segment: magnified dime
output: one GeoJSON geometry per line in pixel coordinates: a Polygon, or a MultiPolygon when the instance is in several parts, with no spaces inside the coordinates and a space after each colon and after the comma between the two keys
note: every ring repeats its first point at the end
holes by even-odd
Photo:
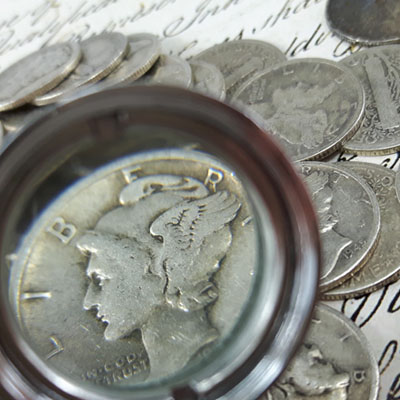
{"type": "Polygon", "coordinates": [[[78,64],[81,57],[81,53],[80,46],[75,43],[63,43],[43,48],[27,56],[0,73],[0,111],[10,110],[29,102],[37,96],[47,92],[53,88],[72,72],[78,64]]]}
{"type": "Polygon", "coordinates": [[[266,128],[276,136],[292,160],[297,161],[312,159],[320,159],[334,152],[342,143],[353,135],[360,125],[364,112],[364,93],[360,83],[348,70],[331,61],[320,59],[301,59],[288,62],[268,71],[263,71],[244,84],[235,94],[234,98],[248,107],[263,118],[266,128]]]}
{"type": "Polygon", "coordinates": [[[400,204],[396,196],[395,183],[395,177],[396,173],[392,170],[378,165],[366,163],[346,162],[348,163],[341,163],[342,166],[356,173],[366,180],[374,191],[376,195],[380,209],[381,217],[381,232],[379,240],[374,253],[361,270],[358,271],[353,277],[346,281],[341,285],[323,294],[323,298],[328,299],[334,299],[349,298],[368,293],[378,289],[386,284],[399,278],[400,270],[400,243],[398,239],[400,236],[400,204]]]}
{"type": "Polygon", "coordinates": [[[225,83],[224,78],[221,72],[214,65],[201,61],[191,61],[189,63],[191,67],[193,75],[193,88],[194,90],[213,97],[219,100],[224,100],[225,96],[225,83]]]}
{"type": "Polygon", "coordinates": [[[85,40],[80,43],[82,50],[82,58],[80,63],[73,73],[59,85],[51,91],[41,96],[36,96],[32,103],[39,106],[49,104],[60,100],[65,95],[69,94],[74,90],[85,84],[93,83],[105,77],[120,64],[125,55],[128,50],[128,42],[126,37],[119,33],[114,32],[110,33],[104,33],[85,40]]]}
{"type": "Polygon", "coordinates": [[[317,308],[305,341],[287,369],[278,380],[259,400],[298,400],[302,399],[335,400],[374,400],[378,399],[379,383],[379,369],[371,347],[361,330],[349,319],[337,311],[320,303],[317,308]]]}
{"type": "Polygon", "coordinates": [[[400,45],[394,45],[368,49],[347,57],[339,62],[350,68],[360,80],[364,88],[366,100],[365,118],[360,129],[343,147],[346,152],[363,155],[381,155],[393,153],[400,148],[400,45]]]}
{"type": "Polygon", "coordinates": [[[215,65],[222,73],[225,79],[226,91],[227,97],[230,98],[243,83],[253,77],[258,72],[269,68],[286,61],[285,55],[276,47],[266,42],[254,40],[238,40],[227,42],[217,45],[205,50],[193,58],[193,61],[201,60],[215,65]]]}
{"type": "Polygon", "coordinates": [[[400,26],[399,22],[400,12],[400,4],[398,0],[386,0],[382,1],[376,0],[372,1],[358,0],[330,0],[327,5],[326,12],[327,20],[330,27],[338,36],[342,37],[351,42],[358,42],[370,46],[375,45],[396,43],[400,42],[400,26]]]}
{"type": "Polygon", "coordinates": [[[48,107],[37,107],[30,105],[26,105],[17,109],[0,113],[0,119],[7,131],[13,132],[20,129],[30,121],[44,114],[48,111],[48,107]]]}
{"type": "Polygon", "coordinates": [[[177,86],[185,88],[189,88],[192,83],[192,73],[189,63],[177,56],[169,56],[163,54],[149,71],[146,75],[142,76],[141,79],[136,81],[137,84],[146,84],[144,85],[156,84],[173,86],[177,86]]]}
{"type": "Polygon", "coordinates": [[[310,191],[320,224],[320,236],[322,244],[322,266],[320,288],[322,292],[339,285],[357,270],[362,267],[372,254],[377,244],[380,228],[380,214],[378,202],[372,189],[357,175],[340,167],[340,164],[334,165],[326,163],[312,162],[305,162],[300,164],[300,170],[304,180],[310,191]]]}
{"type": "Polygon", "coordinates": [[[255,230],[242,186],[231,170],[208,155],[196,151],[166,150],[148,152],[125,158],[101,169],[74,185],[48,208],[36,222],[21,245],[12,268],[11,294],[22,329],[35,351],[53,367],[73,378],[109,385],[155,379],[175,373],[228,333],[235,324],[249,295],[255,266],[255,230]]]}
{"type": "Polygon", "coordinates": [[[129,50],[126,57],[119,66],[98,84],[99,90],[122,83],[133,81],[139,78],[150,69],[157,60],[160,54],[161,48],[160,43],[157,37],[153,35],[144,33],[142,34],[136,34],[128,36],[129,46],[129,50]]]}

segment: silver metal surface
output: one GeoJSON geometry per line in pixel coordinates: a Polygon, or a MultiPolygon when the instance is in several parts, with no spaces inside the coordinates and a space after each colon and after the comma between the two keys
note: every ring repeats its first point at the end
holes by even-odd
{"type": "Polygon", "coordinates": [[[395,179],[396,173],[392,170],[378,165],[366,163],[346,162],[348,163],[340,163],[342,167],[354,172],[361,176],[370,186],[374,191],[376,195],[380,209],[381,217],[381,232],[379,240],[375,250],[371,257],[363,267],[351,278],[338,287],[334,288],[323,294],[323,298],[330,299],[334,299],[349,298],[368,293],[378,289],[386,284],[399,278],[400,270],[400,248],[398,238],[400,234],[400,204],[397,198],[395,188],[395,179]]]}
{"type": "Polygon", "coordinates": [[[329,0],[327,5],[326,12],[327,21],[331,29],[340,37],[348,41],[359,43],[369,46],[398,43],[400,42],[400,26],[399,22],[400,10],[400,4],[398,0],[374,0],[370,1],[362,0],[329,0]]]}
{"type": "Polygon", "coordinates": [[[376,48],[366,49],[347,57],[340,61],[341,65],[348,67],[359,79],[364,87],[366,103],[364,120],[359,130],[348,142],[344,143],[343,148],[346,152],[363,155],[382,155],[392,153],[400,149],[400,98],[399,94],[400,88],[400,45],[393,45],[376,48]]]}
{"type": "Polygon", "coordinates": [[[202,61],[189,61],[192,71],[193,81],[193,85],[192,89],[199,92],[213,97],[219,100],[224,101],[226,94],[224,77],[217,67],[212,64],[202,61]]]}
{"type": "Polygon", "coordinates": [[[317,307],[308,333],[302,346],[287,369],[269,391],[258,400],[299,400],[303,399],[316,400],[377,400],[379,391],[379,373],[378,364],[373,354],[372,349],[366,338],[359,328],[349,319],[337,311],[321,303],[317,307]]]}
{"type": "Polygon", "coordinates": [[[261,116],[264,121],[266,129],[275,135],[292,160],[297,161],[316,159],[320,159],[332,153],[340,147],[341,143],[349,139],[359,127],[363,118],[365,101],[362,87],[358,80],[351,73],[334,62],[322,59],[300,59],[287,62],[277,67],[260,73],[242,85],[235,94],[234,98],[254,112],[261,116]]]}
{"type": "Polygon", "coordinates": [[[152,68],[148,72],[135,82],[135,84],[146,85],[165,85],[176,86],[184,88],[189,88],[192,83],[192,72],[189,64],[183,59],[176,56],[173,56],[162,54],[152,68]]]}
{"type": "Polygon", "coordinates": [[[32,120],[39,117],[47,112],[47,107],[37,107],[30,105],[26,105],[16,109],[0,113],[0,119],[3,123],[6,130],[10,132],[14,132],[20,129],[32,120]]]}
{"type": "Polygon", "coordinates": [[[94,83],[105,77],[119,65],[125,56],[128,50],[128,41],[126,37],[119,33],[113,32],[111,33],[104,33],[85,40],[80,43],[82,51],[82,58],[80,63],[70,76],[52,90],[40,96],[36,96],[32,101],[33,104],[40,106],[56,102],[65,96],[69,95],[76,89],[86,84],[94,83]]]}
{"type": "Polygon", "coordinates": [[[193,61],[201,60],[215,65],[222,73],[225,79],[227,97],[231,98],[240,86],[259,72],[286,61],[286,57],[279,49],[272,45],[262,41],[245,39],[247,40],[243,40],[229,41],[212,47],[193,57],[193,61]]]}
{"type": "Polygon", "coordinates": [[[118,67],[96,85],[100,91],[101,90],[119,84],[131,82],[139,78],[149,70],[157,60],[161,51],[161,46],[160,42],[156,36],[150,34],[142,33],[142,34],[128,35],[129,48],[128,53],[125,58],[118,67]]]}
{"type": "Polygon", "coordinates": [[[72,72],[79,63],[81,56],[81,50],[79,44],[75,43],[63,43],[43,48],[25,57],[0,73],[0,111],[4,111],[12,109],[27,103],[37,97],[53,88],[72,72]]]}
{"type": "Polygon", "coordinates": [[[331,288],[337,286],[348,278],[364,265],[372,254],[378,242],[380,227],[380,214],[378,202],[372,189],[357,175],[340,167],[340,163],[335,165],[317,162],[305,162],[300,164],[300,170],[304,180],[310,191],[319,218],[323,260],[320,282],[320,290],[324,292],[331,288]]]}

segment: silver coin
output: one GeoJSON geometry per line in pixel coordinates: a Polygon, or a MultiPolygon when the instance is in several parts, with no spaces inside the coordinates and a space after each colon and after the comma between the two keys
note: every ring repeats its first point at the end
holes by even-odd
{"type": "Polygon", "coordinates": [[[299,59],[288,62],[270,70],[261,72],[242,86],[235,95],[235,99],[262,117],[266,128],[274,134],[292,160],[297,161],[316,159],[320,159],[332,153],[357,130],[361,123],[364,112],[364,94],[361,84],[348,70],[331,61],[320,59],[299,59]]]}
{"type": "Polygon", "coordinates": [[[400,10],[400,4],[398,0],[371,1],[359,0],[330,0],[327,5],[326,12],[327,20],[330,27],[337,35],[351,42],[361,43],[368,46],[397,43],[400,43],[400,26],[399,22],[400,10]]]}
{"type": "Polygon", "coordinates": [[[148,73],[143,76],[138,80],[135,83],[142,85],[162,85],[177,86],[185,88],[189,88],[192,83],[192,72],[190,66],[186,61],[179,57],[162,54],[158,60],[148,73]]]}
{"type": "Polygon", "coordinates": [[[287,369],[273,386],[258,400],[313,400],[377,400],[379,391],[379,373],[378,364],[374,356],[372,347],[360,329],[349,319],[337,311],[321,303],[316,308],[310,327],[303,344],[287,369]]]}
{"type": "Polygon", "coordinates": [[[215,98],[222,101],[224,100],[226,94],[225,89],[225,81],[223,76],[216,66],[210,64],[203,61],[190,61],[189,63],[191,67],[193,76],[193,90],[197,91],[215,98]]]}
{"type": "Polygon", "coordinates": [[[372,254],[377,244],[380,230],[380,214],[378,202],[374,193],[367,183],[357,175],[337,165],[317,162],[305,162],[300,164],[300,170],[304,181],[309,188],[320,224],[320,236],[322,244],[322,268],[320,280],[320,290],[323,292],[342,283],[364,265],[372,254]]]}
{"type": "Polygon", "coordinates": [[[266,42],[255,40],[239,40],[222,43],[207,49],[194,57],[194,61],[201,60],[215,65],[222,73],[225,79],[226,91],[227,98],[231,98],[240,86],[259,72],[286,61],[285,55],[276,47],[266,42]]]}
{"type": "Polygon", "coordinates": [[[100,82],[98,84],[99,90],[114,86],[118,84],[130,82],[139,78],[149,70],[157,60],[160,54],[161,50],[160,42],[156,36],[144,33],[142,34],[136,34],[128,36],[129,48],[128,53],[125,58],[118,67],[100,82]]]}
{"type": "Polygon", "coordinates": [[[0,111],[4,111],[12,109],[27,103],[34,99],[35,97],[45,93],[56,86],[74,70],[78,64],[81,57],[81,50],[79,45],[75,43],[63,43],[43,48],[27,56],[0,73],[0,111]]]}
{"type": "Polygon", "coordinates": [[[94,83],[108,75],[112,71],[119,65],[125,56],[128,50],[128,42],[126,37],[119,33],[113,32],[111,33],[104,33],[85,40],[80,43],[82,50],[82,58],[80,63],[73,73],[59,85],[52,90],[41,96],[37,96],[31,103],[40,106],[56,102],[76,89],[86,84],[94,83]]]}
{"type": "Polygon", "coordinates": [[[344,167],[360,175],[371,187],[375,193],[379,204],[381,216],[381,231],[379,240],[375,250],[371,257],[363,267],[351,278],[338,287],[334,288],[323,294],[323,298],[328,300],[335,299],[349,298],[368,293],[378,289],[386,284],[398,279],[400,272],[400,247],[398,238],[400,237],[400,204],[397,198],[395,188],[395,172],[387,168],[375,164],[354,162],[348,162],[340,164],[344,167]]]}
{"type": "Polygon", "coordinates": [[[366,100],[365,118],[360,129],[343,147],[346,152],[363,155],[382,155],[392,153],[400,149],[400,98],[398,94],[400,90],[400,44],[368,49],[356,53],[341,60],[340,64],[350,68],[363,84],[366,100]]]}
{"type": "Polygon", "coordinates": [[[14,132],[20,129],[32,120],[36,119],[47,112],[47,107],[37,107],[30,105],[26,105],[15,110],[8,111],[0,113],[0,119],[3,123],[6,130],[10,132],[14,132]]]}
{"type": "Polygon", "coordinates": [[[54,202],[36,222],[21,245],[12,268],[14,286],[11,293],[22,329],[35,351],[53,367],[75,379],[81,379],[97,384],[109,384],[156,379],[179,371],[201,350],[229,333],[240,315],[252,286],[256,257],[254,226],[249,219],[251,215],[242,186],[232,172],[209,155],[195,151],[167,150],[148,152],[125,158],[102,169],[74,185],[54,202]]]}
{"type": "Polygon", "coordinates": [[[400,170],[398,170],[396,174],[395,183],[396,194],[399,201],[400,201],[400,170]]]}

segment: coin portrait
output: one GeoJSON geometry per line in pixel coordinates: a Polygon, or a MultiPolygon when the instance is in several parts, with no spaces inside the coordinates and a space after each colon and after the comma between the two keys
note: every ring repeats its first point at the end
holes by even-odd
{"type": "Polygon", "coordinates": [[[12,268],[16,275],[15,302],[20,322],[34,349],[54,367],[61,371],[68,371],[73,377],[99,384],[111,385],[126,381],[135,382],[155,380],[175,374],[195,360],[204,357],[212,346],[228,334],[241,314],[251,288],[256,253],[251,212],[240,183],[228,169],[210,156],[195,151],[171,150],[149,152],[103,167],[99,172],[85,178],[60,197],[37,221],[19,250],[18,264],[12,268]]]}

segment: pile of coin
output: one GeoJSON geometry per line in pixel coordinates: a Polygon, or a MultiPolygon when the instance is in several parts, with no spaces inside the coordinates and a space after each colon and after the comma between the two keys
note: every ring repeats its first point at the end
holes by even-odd
{"type": "MultiPolygon", "coordinates": [[[[226,99],[241,108],[276,137],[290,158],[295,162],[309,189],[319,219],[323,261],[320,286],[324,300],[350,298],[376,290],[400,277],[400,249],[397,238],[400,234],[400,205],[396,191],[400,192],[400,180],[392,170],[369,163],[324,163],[314,161],[325,159],[338,150],[360,155],[384,155],[400,149],[400,44],[363,50],[337,63],[322,59],[299,59],[287,61],[283,53],[272,45],[261,41],[245,40],[226,42],[206,50],[189,61],[162,54],[160,41],[151,34],[137,34],[126,37],[118,33],[105,33],[77,44],[63,43],[39,50],[0,74],[0,118],[6,131],[16,131],[31,119],[47,111],[50,104],[76,96],[81,91],[101,90],[118,85],[145,84],[168,84],[199,91],[220,100],[226,99]]],[[[320,305],[304,345],[288,370],[273,389],[263,396],[268,399],[298,398],[336,394],[337,398],[376,399],[379,385],[377,364],[362,333],[346,318],[325,306],[320,305]],[[340,352],[342,360],[336,359],[338,346],[348,346],[349,352],[340,352]],[[321,339],[334,331],[334,344],[321,339]],[[362,359],[359,363],[352,363],[353,354],[362,359]]]]}

